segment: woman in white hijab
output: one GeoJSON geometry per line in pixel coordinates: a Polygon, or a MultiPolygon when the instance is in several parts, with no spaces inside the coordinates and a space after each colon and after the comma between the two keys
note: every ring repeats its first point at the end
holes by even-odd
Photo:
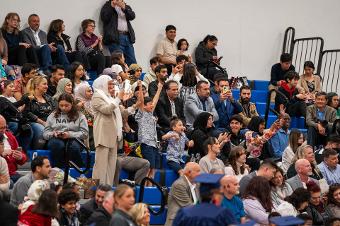
{"type": "Polygon", "coordinates": [[[93,179],[99,179],[100,184],[106,184],[113,185],[117,159],[117,146],[122,140],[122,130],[123,124],[121,112],[119,104],[124,98],[124,90],[119,91],[117,97],[112,97],[116,91],[114,83],[111,77],[107,75],[102,75],[96,79],[93,84],[94,92],[92,100],[92,107],[94,114],[94,125],[93,127],[94,139],[96,150],[95,162],[93,170],[93,179]]]}

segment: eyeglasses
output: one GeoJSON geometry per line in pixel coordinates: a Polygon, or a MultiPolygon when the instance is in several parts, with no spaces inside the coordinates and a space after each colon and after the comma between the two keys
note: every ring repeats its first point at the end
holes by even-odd
{"type": "Polygon", "coordinates": [[[93,25],[88,25],[88,27],[96,28],[95,27],[97,26],[93,25]]]}

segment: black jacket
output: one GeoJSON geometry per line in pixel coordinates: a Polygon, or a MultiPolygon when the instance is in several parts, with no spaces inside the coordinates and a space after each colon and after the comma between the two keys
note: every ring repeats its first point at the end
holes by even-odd
{"type": "Polygon", "coordinates": [[[281,80],[284,80],[284,77],[285,73],[292,70],[293,71],[295,71],[295,68],[292,64],[290,67],[287,71],[282,70],[281,64],[279,63],[275,64],[274,64],[271,69],[271,78],[270,83],[275,86],[277,86],[277,82],[281,80]]]}
{"type": "Polygon", "coordinates": [[[18,122],[21,120],[22,116],[21,112],[16,108],[19,107],[28,102],[29,101],[28,97],[26,96],[27,98],[23,97],[20,101],[14,103],[10,102],[7,98],[3,97],[0,97],[0,114],[5,118],[7,122],[18,122]]]}
{"type": "MultiPolygon", "coordinates": [[[[100,13],[100,17],[103,23],[103,32],[104,30],[103,38],[103,42],[105,45],[109,45],[115,43],[115,44],[119,44],[118,22],[118,15],[116,11],[111,5],[111,1],[107,1],[102,8],[100,13]]],[[[128,28],[129,37],[131,42],[131,43],[135,43],[135,33],[130,22],[130,21],[135,19],[135,14],[134,12],[129,5],[126,5],[124,12],[126,17],[128,28]]]]}
{"type": "Polygon", "coordinates": [[[105,226],[109,225],[111,218],[111,214],[106,211],[103,207],[100,207],[94,211],[89,218],[85,224],[85,225],[89,225],[93,224],[96,226],[105,226]]]}
{"type": "MultiPolygon", "coordinates": [[[[31,122],[36,122],[38,118],[44,121],[46,121],[48,116],[55,110],[55,103],[52,98],[49,95],[45,94],[43,96],[46,102],[46,105],[38,102],[36,99],[31,100],[26,103],[25,109],[23,113],[27,119],[31,122]]],[[[27,95],[29,94],[25,94],[22,98],[27,98],[27,95]]]]}
{"type": "Polygon", "coordinates": [[[12,226],[16,226],[18,221],[19,212],[17,208],[14,207],[8,203],[2,200],[0,200],[0,219],[1,225],[12,226]]]}
{"type": "MultiPolygon", "coordinates": [[[[217,56],[217,51],[215,48],[211,49],[206,48],[204,42],[200,42],[195,51],[195,56],[197,68],[201,71],[201,70],[205,70],[209,62],[209,61],[213,59],[213,56],[217,56]]],[[[213,67],[213,65],[210,66],[213,67]]]]}
{"type": "Polygon", "coordinates": [[[65,34],[61,34],[61,38],[54,32],[49,32],[47,36],[48,43],[52,43],[53,41],[55,44],[55,48],[58,44],[59,45],[63,46],[66,51],[72,51],[72,47],[69,40],[70,40],[70,36],[69,36],[65,34]],[[66,44],[66,49],[65,47],[66,44]]]}
{"type": "MultiPolygon", "coordinates": [[[[158,124],[159,124],[161,128],[168,129],[170,128],[170,122],[172,115],[171,109],[171,105],[169,99],[166,94],[159,99],[155,111],[158,118],[158,124]]],[[[183,108],[184,110],[183,102],[180,98],[176,98],[174,102],[177,117],[183,121],[183,125],[185,125],[185,118],[183,108]]]]}
{"type": "Polygon", "coordinates": [[[98,209],[98,205],[96,203],[94,198],[92,198],[80,207],[80,222],[84,224],[85,224],[94,212],[95,211],[98,209]]]}
{"type": "Polygon", "coordinates": [[[131,216],[124,212],[118,209],[117,208],[114,213],[111,220],[109,225],[112,226],[137,226],[137,225],[134,221],[131,216]]]}
{"type": "Polygon", "coordinates": [[[275,98],[275,109],[278,113],[279,112],[279,108],[280,104],[283,104],[287,109],[289,104],[290,105],[291,105],[300,100],[295,96],[299,94],[298,89],[296,88],[292,96],[290,98],[289,92],[287,92],[284,88],[280,87],[279,87],[278,91],[285,95],[284,96],[277,94],[275,98]]]}

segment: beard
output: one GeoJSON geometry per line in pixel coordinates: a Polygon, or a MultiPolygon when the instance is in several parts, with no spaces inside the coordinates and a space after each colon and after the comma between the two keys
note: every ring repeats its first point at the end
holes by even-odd
{"type": "Polygon", "coordinates": [[[244,98],[240,97],[242,98],[240,99],[242,104],[247,104],[251,101],[250,100],[249,98],[244,98]]]}

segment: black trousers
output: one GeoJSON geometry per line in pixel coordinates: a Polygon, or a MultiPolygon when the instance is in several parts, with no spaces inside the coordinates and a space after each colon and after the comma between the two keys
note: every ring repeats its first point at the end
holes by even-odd
{"type": "Polygon", "coordinates": [[[306,110],[307,106],[305,102],[303,101],[298,101],[292,104],[288,104],[286,111],[291,117],[299,117],[301,116],[306,117],[306,110]]]}
{"type": "Polygon", "coordinates": [[[39,61],[38,57],[33,48],[26,48],[23,46],[17,45],[19,46],[16,46],[8,48],[8,64],[11,65],[15,65],[24,66],[22,65],[29,62],[30,63],[31,63],[39,65],[39,61]]]}
{"type": "Polygon", "coordinates": [[[91,69],[94,70],[96,70],[97,74],[98,75],[102,73],[105,68],[106,63],[105,58],[105,56],[100,52],[95,53],[97,54],[89,54],[87,55],[91,69]]]}

